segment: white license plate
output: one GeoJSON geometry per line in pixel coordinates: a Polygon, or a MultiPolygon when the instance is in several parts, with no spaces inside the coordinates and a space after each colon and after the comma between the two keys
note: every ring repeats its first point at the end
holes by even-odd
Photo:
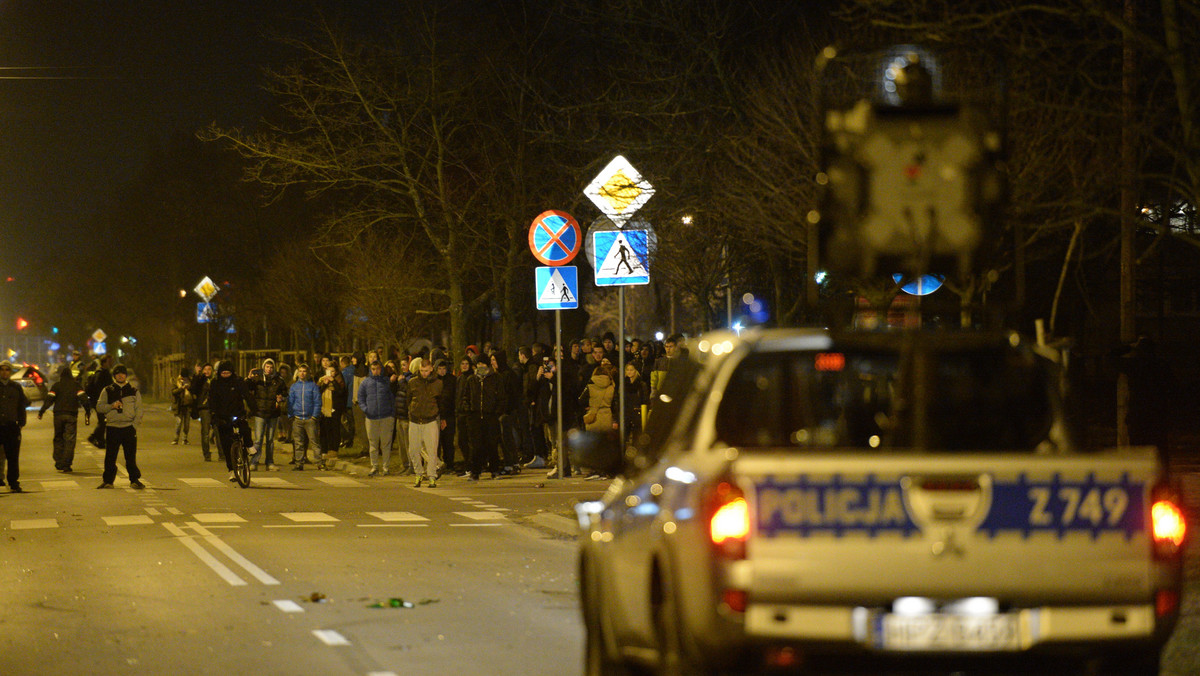
{"type": "Polygon", "coordinates": [[[909,616],[882,614],[879,618],[876,636],[878,647],[886,650],[907,651],[1010,651],[1020,649],[1018,616],[1014,614],[971,616],[947,614],[932,614],[909,616]]]}

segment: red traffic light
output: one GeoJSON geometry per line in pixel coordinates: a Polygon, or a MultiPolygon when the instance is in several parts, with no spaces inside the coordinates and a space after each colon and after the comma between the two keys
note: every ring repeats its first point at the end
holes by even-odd
{"type": "Polygon", "coordinates": [[[28,321],[21,317],[16,318],[16,330],[23,330],[28,327],[29,323],[28,321]]]}

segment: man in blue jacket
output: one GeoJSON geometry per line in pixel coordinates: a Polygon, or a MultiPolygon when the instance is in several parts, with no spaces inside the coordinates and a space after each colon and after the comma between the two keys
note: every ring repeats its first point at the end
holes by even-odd
{"type": "Polygon", "coordinates": [[[365,426],[369,449],[371,468],[369,476],[387,475],[394,427],[394,415],[393,396],[389,378],[383,374],[383,364],[377,360],[370,364],[369,374],[360,384],[357,399],[358,405],[365,415],[365,426]]]}
{"type": "Polygon", "coordinates": [[[307,364],[299,364],[296,370],[296,380],[290,388],[288,396],[288,411],[293,420],[293,471],[302,471],[307,458],[308,445],[312,445],[317,460],[309,461],[319,464],[321,455],[319,438],[317,428],[317,420],[320,414],[321,396],[317,384],[310,378],[307,364]]]}

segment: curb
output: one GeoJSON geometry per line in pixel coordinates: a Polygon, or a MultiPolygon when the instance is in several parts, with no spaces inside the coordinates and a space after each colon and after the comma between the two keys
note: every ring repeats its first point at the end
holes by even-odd
{"type": "Polygon", "coordinates": [[[573,537],[578,537],[580,530],[578,522],[570,518],[557,514],[546,512],[540,512],[528,518],[529,521],[539,526],[555,531],[562,535],[573,537]]]}

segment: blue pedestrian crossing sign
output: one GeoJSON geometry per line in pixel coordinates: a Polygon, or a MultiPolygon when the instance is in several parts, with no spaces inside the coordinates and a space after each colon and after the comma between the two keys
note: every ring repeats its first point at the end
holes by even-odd
{"type": "Polygon", "coordinates": [[[538,310],[555,310],[578,309],[578,281],[577,266],[557,266],[555,267],[535,267],[535,274],[536,300],[538,310]]]}
{"type": "Polygon", "coordinates": [[[216,321],[217,311],[216,305],[210,302],[201,302],[197,304],[197,323],[212,323],[216,321]]]}
{"type": "Polygon", "coordinates": [[[645,285],[649,283],[649,274],[648,235],[646,230],[612,230],[593,232],[593,246],[595,281],[597,286],[645,285]]]}

